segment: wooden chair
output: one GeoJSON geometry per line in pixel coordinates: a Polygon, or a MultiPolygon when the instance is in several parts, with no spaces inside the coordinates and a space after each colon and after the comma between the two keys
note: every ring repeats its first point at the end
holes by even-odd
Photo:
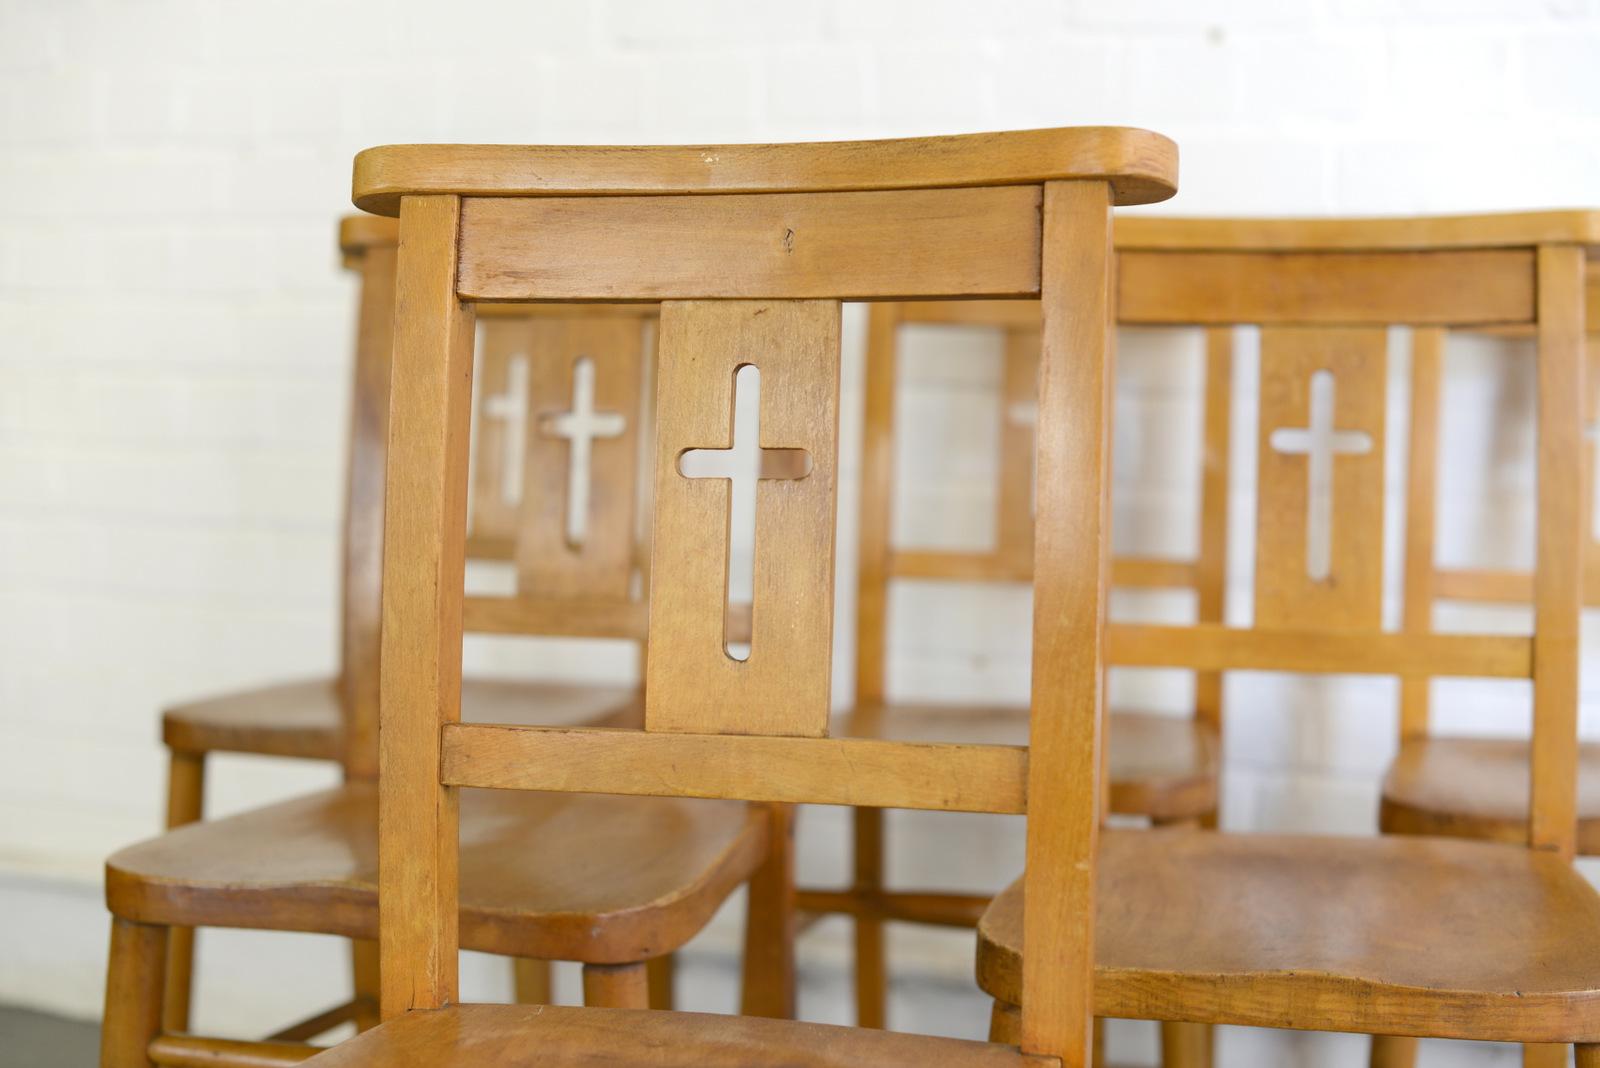
{"type": "MultiPolygon", "coordinates": [[[[622,149],[460,146],[376,148],[357,157],[356,204],[401,216],[403,235],[384,591],[381,927],[385,1024],[323,1055],[321,1063],[462,1065],[638,1063],[669,1064],[1085,1064],[1089,1048],[1093,877],[1098,826],[1110,328],[1110,205],[1170,196],[1176,161],[1171,142],[1139,130],[1081,129],[843,144],[622,149]],[[1032,972],[1022,1048],[783,1021],[633,1011],[456,1005],[458,796],[462,787],[662,795],[700,806],[728,796],[780,806],[811,803],[1031,813],[1033,945],[1054,963],[1032,972]],[[1049,565],[1036,575],[1035,694],[1032,748],[828,738],[841,299],[1037,295],[1043,299],[1042,484],[1035,539],[1049,565]],[[650,638],[644,731],[495,727],[458,723],[466,462],[458,443],[466,427],[472,304],[503,300],[662,300],[650,638]],[[734,495],[754,496],[755,546],[749,656],[735,657],[727,600],[734,495]],[[687,453],[727,451],[737,441],[766,453],[736,481],[689,478],[687,453]],[[759,428],[729,424],[745,365],[760,374],[759,428]]],[[[131,996],[116,1021],[134,1030],[150,1011],[131,996]]]]}
{"type": "MultiPolygon", "coordinates": [[[[147,979],[149,941],[181,927],[228,926],[335,934],[371,943],[377,932],[377,677],[384,462],[397,254],[392,220],[378,220],[391,242],[367,253],[357,417],[359,447],[355,456],[346,597],[353,622],[347,634],[345,786],[223,819],[194,823],[115,854],[107,864],[107,902],[115,918],[102,1060],[108,1065],[146,1064],[150,1036],[120,1028],[118,1010],[147,979]]],[[[476,792],[467,799],[463,855],[465,940],[470,947],[516,958],[519,999],[549,1001],[547,960],[583,961],[586,998],[597,1005],[670,1001],[670,954],[701,929],[724,899],[788,843],[770,837],[767,818],[740,805],[694,806],[671,800],[476,792]]],[[[508,380],[529,395],[524,446],[529,460],[514,510],[497,496],[505,472],[480,464],[472,527],[484,557],[511,559],[518,570],[514,596],[466,596],[463,609],[469,629],[493,633],[643,639],[646,608],[636,535],[641,411],[648,362],[644,341],[655,307],[634,305],[596,311],[554,306],[511,309],[485,322],[483,414],[491,416],[508,380]],[[579,472],[570,468],[568,439],[590,432],[587,499],[580,531],[573,530],[579,472]],[[592,421],[570,423],[585,394],[592,421]]],[[[628,687],[557,686],[476,679],[462,687],[467,713],[498,723],[638,723],[643,703],[628,687]]],[[[787,945],[763,946],[747,1004],[754,1011],[787,1012],[787,945]]],[[[358,998],[274,1034],[279,1043],[312,1037],[362,1013],[361,990],[376,990],[376,959],[358,950],[358,998]]],[[[194,1049],[249,1064],[251,1057],[308,1057],[310,1048],[184,1040],[194,1049]]],[[[492,425],[479,441],[480,457],[504,456],[492,425]]]]}
{"type": "MultiPolygon", "coordinates": [[[[836,725],[840,735],[883,739],[1026,744],[1029,709],[999,702],[980,706],[886,700],[889,586],[895,579],[1029,584],[1033,569],[1034,422],[1040,347],[1040,309],[1036,303],[1017,301],[876,303],[869,314],[857,609],[856,703],[836,725]],[[997,329],[1003,335],[997,508],[991,549],[955,551],[895,546],[891,542],[896,420],[902,327],[937,324],[997,329]]],[[[1216,823],[1220,674],[1198,672],[1195,715],[1183,718],[1131,710],[1112,711],[1108,737],[1109,811],[1148,818],[1156,825],[1216,823]]],[[[855,809],[851,885],[842,889],[801,889],[796,900],[803,913],[849,913],[855,924],[857,1012],[860,1026],[885,1027],[887,982],[883,925],[886,920],[974,928],[990,897],[929,890],[889,890],[884,883],[886,825],[881,809],[855,809]]],[[[1226,546],[1227,429],[1231,381],[1231,332],[1213,329],[1207,336],[1202,498],[1196,560],[1126,557],[1112,560],[1112,584],[1131,588],[1193,589],[1200,622],[1221,623],[1226,546]]]]}
{"type": "MultiPolygon", "coordinates": [[[[1103,1016],[1512,1042],[1577,1044],[1580,1067],[1600,1061],[1600,898],[1573,869],[1580,550],[1581,389],[1585,224],[1583,216],[1557,214],[1402,220],[1119,220],[1118,305],[1122,322],[1213,327],[1247,324],[1260,326],[1261,368],[1254,621],[1249,627],[1112,625],[1107,654],[1116,663],[1203,669],[1531,679],[1534,714],[1530,814],[1518,845],[1424,838],[1106,832],[1102,840],[1096,1012],[1103,1016]],[[1381,628],[1386,364],[1389,324],[1409,325],[1420,374],[1429,375],[1443,328],[1525,323],[1538,336],[1538,562],[1533,581],[1533,635],[1440,634],[1412,613],[1398,632],[1381,628]]],[[[1012,1034],[1018,997],[1026,1013],[1023,883],[998,897],[979,925],[979,984],[996,998],[995,1038],[1012,1034]]],[[[1397,1047],[1379,1042],[1377,1064],[1397,1047]]]]}
{"type": "MultiPolygon", "coordinates": [[[[183,703],[163,711],[163,740],[169,751],[168,828],[179,827],[203,819],[208,754],[226,752],[343,762],[350,776],[370,779],[375,773],[376,680],[378,585],[381,562],[383,472],[395,255],[399,229],[391,219],[356,214],[340,221],[339,245],[346,266],[360,277],[343,543],[340,669],[336,676],[294,680],[183,703]]],[[[464,690],[467,714],[472,719],[526,721],[531,717],[588,718],[638,714],[638,693],[628,686],[577,686],[528,681],[472,679],[464,690]]],[[[504,448],[521,446],[498,416],[496,402],[512,401],[502,385],[483,394],[479,424],[482,440],[474,458],[475,497],[473,557],[503,560],[514,541],[521,485],[508,487],[501,477],[504,448]]],[[[549,343],[548,329],[535,321],[536,310],[509,306],[483,326],[482,377],[491,383],[503,383],[511,366],[531,344],[549,343]]],[[[175,926],[169,952],[165,1026],[180,1031],[188,1028],[193,981],[194,929],[175,926]]],[[[357,943],[353,950],[357,995],[343,1011],[366,1023],[376,1017],[376,946],[357,943]]],[[[532,962],[518,962],[517,978],[521,995],[532,1001],[548,1000],[546,971],[532,962]]],[[[651,314],[652,309],[622,309],[626,312],[651,314]]]]}

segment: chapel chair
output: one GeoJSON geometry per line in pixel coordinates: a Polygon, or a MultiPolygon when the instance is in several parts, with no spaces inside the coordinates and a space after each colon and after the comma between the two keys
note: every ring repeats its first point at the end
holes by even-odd
{"type": "MultiPolygon", "coordinates": [[[[1118,307],[1122,322],[1193,327],[1260,326],[1260,403],[1253,624],[1248,627],[1111,625],[1107,657],[1115,663],[1211,670],[1517,678],[1531,680],[1534,732],[1530,807],[1521,840],[1499,844],[1434,837],[1343,837],[1107,831],[1102,840],[1095,1002],[1097,1015],[1375,1034],[1375,1064],[1421,1037],[1575,1045],[1580,1068],[1600,1066],[1600,898],[1574,870],[1578,632],[1582,566],[1581,479],[1584,247],[1571,215],[1445,219],[1293,220],[1121,219],[1118,224],[1118,307]],[[1410,326],[1418,375],[1433,374],[1442,329],[1522,323],[1537,334],[1538,560],[1531,584],[1534,622],[1531,636],[1435,633],[1429,619],[1410,612],[1398,632],[1381,629],[1385,421],[1389,325],[1410,326]]],[[[978,983],[996,999],[992,1037],[1005,1041],[1027,1017],[1026,975],[1037,967],[1024,940],[1024,881],[998,896],[979,924],[978,983]]],[[[1420,560],[1413,541],[1432,518],[1412,515],[1407,529],[1408,569],[1420,560]]],[[[1424,443],[1409,474],[1437,459],[1424,443]]]]}
{"type": "MultiPolygon", "coordinates": [[[[840,735],[909,741],[1027,743],[1028,707],[999,701],[981,705],[886,700],[891,580],[1027,585],[1033,573],[1034,427],[1041,337],[1039,304],[1029,301],[875,303],[870,312],[866,358],[866,397],[858,561],[856,701],[835,725],[840,735]],[[999,463],[992,546],[976,551],[892,545],[897,427],[908,422],[896,383],[909,372],[900,350],[905,327],[997,329],[1004,339],[998,403],[999,463]]],[[[1194,715],[1182,717],[1114,708],[1108,731],[1109,811],[1147,819],[1155,825],[1216,824],[1221,686],[1217,672],[1197,672],[1194,715]]],[[[885,1027],[887,991],[884,920],[974,928],[991,897],[926,889],[892,890],[885,887],[886,826],[882,810],[855,809],[851,885],[843,888],[804,888],[796,896],[801,912],[851,914],[855,928],[857,1024],[885,1027]]],[[[1191,560],[1137,556],[1113,557],[1112,585],[1128,588],[1193,590],[1201,622],[1221,623],[1226,542],[1227,425],[1231,387],[1231,333],[1214,329],[1206,337],[1203,446],[1198,450],[1201,490],[1196,557],[1191,560]]],[[[1162,1044],[1171,1051],[1179,1040],[1185,1025],[1172,1025],[1162,1044]]]]}
{"type": "MultiPolygon", "coordinates": [[[[223,926],[333,934],[370,944],[377,932],[379,599],[384,493],[389,377],[397,254],[392,239],[373,266],[364,298],[360,396],[357,440],[373,447],[357,453],[353,515],[372,521],[353,524],[347,599],[357,613],[348,633],[346,785],[223,819],[188,824],[109,858],[105,883],[113,930],[102,1060],[105,1065],[145,1065],[150,1038],[116,1026],[122,1005],[147,996],[148,970],[171,929],[223,926]]],[[[727,896],[787,850],[787,822],[775,836],[773,814],[734,803],[695,807],[676,800],[473,791],[463,803],[462,922],[466,946],[518,959],[519,1000],[549,1001],[547,960],[581,961],[587,1002],[618,1005],[670,1002],[670,955],[703,927],[727,896]]],[[[506,472],[479,468],[472,530],[483,555],[515,563],[513,596],[464,595],[459,616],[469,630],[498,634],[606,638],[641,645],[647,608],[637,533],[647,356],[644,325],[654,307],[616,306],[602,313],[543,304],[486,320],[480,414],[488,417],[507,389],[526,398],[525,473],[516,507],[501,518],[486,508],[506,472]],[[571,462],[578,451],[588,452],[587,466],[571,462]]],[[[492,723],[638,723],[641,703],[626,689],[476,682],[461,689],[477,699],[468,708],[492,723]]],[[[360,999],[274,1033],[275,1047],[187,1038],[220,1063],[258,1063],[250,1057],[309,1055],[283,1041],[307,1039],[359,1015],[360,999]]],[[[768,941],[747,971],[749,1011],[788,1014],[787,942],[768,941]]],[[[358,953],[360,987],[376,990],[376,960],[358,953]]],[[[492,430],[478,440],[480,454],[511,459],[492,430]]],[[[467,463],[468,430],[450,440],[467,463]]],[[[390,518],[404,527],[410,513],[398,506],[390,518]]]]}
{"type": "MultiPolygon", "coordinates": [[[[382,974],[385,1023],[309,1062],[337,1065],[789,1064],[1085,1065],[1090,1052],[1094,870],[1099,822],[1110,366],[1110,206],[1166,198],[1176,178],[1172,143],[1143,131],[1101,128],[835,144],[622,149],[416,146],[373,149],[356,158],[356,204],[402,217],[401,291],[409,293],[396,342],[389,538],[383,587],[382,974]],[[457,793],[466,788],[648,794],[699,807],[728,796],[772,804],[816,803],[1028,813],[1035,957],[1019,1047],[784,1021],[645,1011],[457,1005],[457,793]],[[1050,564],[1036,574],[1031,748],[828,738],[841,299],[1041,296],[1044,344],[1037,546],[1050,564]],[[643,731],[480,726],[458,723],[466,459],[448,444],[465,432],[472,303],[503,300],[662,300],[646,718],[643,731]],[[728,604],[731,500],[753,493],[756,527],[748,656],[737,657],[728,604]],[[690,476],[687,453],[726,452],[741,438],[776,461],[724,481],[690,476]],[[729,426],[750,365],[760,377],[759,427],[729,426]]],[[[117,1008],[132,1030],[150,1017],[133,998],[117,1008]]],[[[159,1037],[151,1051],[167,1057],[173,1040],[159,1037]]]]}

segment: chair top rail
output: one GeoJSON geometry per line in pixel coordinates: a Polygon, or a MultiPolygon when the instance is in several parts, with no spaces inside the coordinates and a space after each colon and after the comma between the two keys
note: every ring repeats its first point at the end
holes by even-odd
{"type": "Polygon", "coordinates": [[[1590,257],[1600,256],[1600,209],[1565,209],[1557,210],[1428,216],[1364,217],[1186,217],[1143,215],[1119,216],[1114,223],[1115,243],[1118,250],[1271,252],[1278,251],[1419,251],[1470,248],[1530,247],[1542,244],[1576,244],[1590,246],[1590,257]]]}

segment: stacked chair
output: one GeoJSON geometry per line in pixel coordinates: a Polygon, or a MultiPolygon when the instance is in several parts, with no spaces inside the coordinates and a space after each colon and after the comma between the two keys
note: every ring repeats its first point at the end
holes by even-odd
{"type": "Polygon", "coordinates": [[[1397,220],[1117,219],[1112,207],[1165,200],[1177,190],[1174,145],[1141,129],[1079,128],[877,142],[663,147],[387,146],[358,155],[344,245],[363,282],[353,421],[341,675],[170,710],[173,830],[108,862],[112,935],[102,1065],[149,1065],[1051,1065],[1099,1064],[1099,1018],[1159,1020],[1167,1068],[1210,1065],[1212,1024],[1370,1033],[1377,1068],[1410,1064],[1418,1037],[1525,1043],[1528,1064],[1576,1055],[1579,1068],[1600,1068],[1600,898],[1571,867],[1600,808],[1579,803],[1576,692],[1592,462],[1584,460],[1586,287],[1600,216],[1576,212],[1397,220]],[[1399,677],[1402,747],[1384,788],[1383,835],[1355,839],[1216,831],[1224,674],[1239,670],[1399,677]],[[1434,516],[1444,342],[1456,330],[1532,336],[1537,366],[1537,563],[1531,574],[1449,572],[1437,566],[1434,516]],[[991,327],[1005,334],[994,547],[961,553],[892,544],[900,329],[939,322],[991,327]],[[1114,336],[1117,324],[1204,331],[1205,373],[1194,558],[1111,557],[1109,500],[1114,336]],[[1026,704],[926,705],[890,700],[885,687],[891,581],[1009,582],[1032,589],[1031,670],[1026,704]],[[192,928],[212,925],[322,932],[354,940],[356,999],[257,1043],[192,1035],[186,1029],[192,928]],[[884,922],[977,927],[977,985],[994,1003],[987,1042],[885,1032],[884,922]],[[1024,815],[1026,870],[996,897],[890,888],[885,875],[885,809],[1024,815]],[[830,709],[842,301],[875,301],[869,320],[854,702],[830,709]],[[628,639],[640,644],[643,690],[462,680],[462,637],[468,632],[628,639]],[[344,787],[221,820],[198,823],[204,754],[223,749],[341,761],[344,787]],[[740,885],[749,885],[741,1016],[672,1012],[669,959],[740,885]],[[794,943],[802,915],[834,912],[855,921],[858,1028],[795,1021],[794,943]],[[1534,729],[1528,743],[1438,739],[1427,732],[1429,680],[1443,675],[1528,680],[1534,729]],[[853,880],[842,889],[800,885],[791,840],[797,804],[853,810],[853,880]],[[1197,680],[1191,716],[1107,708],[1109,667],[1188,669],[1197,680]],[[1251,473],[1229,467],[1235,330],[1260,329],[1258,462],[1251,473]],[[1407,455],[1402,623],[1383,629],[1385,455],[1407,455]],[[1257,487],[1248,625],[1228,621],[1228,499],[1242,479],[1257,487]],[[1532,605],[1530,635],[1436,631],[1434,602],[1477,597],[1532,605]],[[461,1005],[456,965],[462,947],[516,958],[519,1005],[461,1005]],[[1113,587],[1194,590],[1193,624],[1106,622],[1113,587]],[[1410,330],[1409,434],[1385,427],[1393,327],[1410,330]],[[742,493],[756,513],[749,601],[734,594],[732,523],[742,493]],[[549,1005],[549,960],[583,962],[585,1008],[549,1005]],[[469,559],[515,572],[511,595],[468,590],[469,559]],[[304,1042],[349,1019],[362,1033],[320,1054],[304,1042]],[[757,460],[706,476],[743,444],[757,460]],[[1112,813],[1152,826],[1105,828],[1112,813]]]}
{"type": "MultiPolygon", "coordinates": [[[[396,228],[390,219],[347,222],[343,242],[363,273],[346,548],[344,669],[340,678],[273,688],[168,713],[175,767],[199,766],[194,723],[224,722],[232,729],[209,748],[241,748],[258,722],[259,751],[341,758],[347,777],[344,786],[220,820],[190,823],[112,856],[106,866],[107,901],[114,917],[102,1059],[105,1065],[138,1065],[186,1056],[251,1064],[251,1057],[302,1059],[310,1049],[294,1045],[350,1020],[365,1025],[376,1010],[378,963],[371,951],[378,927],[378,679],[384,492],[395,299],[396,228]],[[167,972],[169,938],[202,925],[334,934],[355,940],[356,997],[253,1043],[187,1036],[184,1018],[164,1008],[166,997],[187,998],[190,942],[182,936],[167,972]],[[192,1052],[164,1052],[153,1024],[192,1052]],[[267,745],[285,733],[300,739],[299,747],[267,745]]],[[[771,811],[734,803],[692,806],[677,800],[474,791],[465,805],[462,861],[465,944],[516,959],[518,996],[527,1002],[549,1001],[548,960],[583,962],[585,999],[592,1004],[670,1005],[670,954],[701,929],[731,892],[785,856],[789,845],[771,811]]],[[[589,406],[610,415],[613,433],[590,442],[587,524],[574,539],[566,463],[528,467],[513,508],[503,498],[495,429],[478,449],[486,468],[474,504],[474,550],[517,565],[516,594],[466,598],[466,626],[487,633],[600,637],[641,642],[647,605],[636,545],[640,405],[651,362],[645,344],[656,309],[632,305],[603,312],[543,306],[505,309],[485,322],[484,381],[492,385],[517,379],[527,391],[524,427],[531,455],[565,454],[574,427],[563,423],[581,365],[588,364],[589,406]],[[552,550],[532,555],[522,544],[534,538],[552,550]]],[[[501,723],[638,723],[641,705],[635,687],[470,680],[461,687],[463,706],[474,719],[501,723]]],[[[763,938],[749,975],[748,1011],[787,1012],[787,941],[763,938]]],[[[492,387],[479,395],[486,414],[503,396],[492,387]]],[[[751,924],[777,922],[755,907],[751,924]]]]}

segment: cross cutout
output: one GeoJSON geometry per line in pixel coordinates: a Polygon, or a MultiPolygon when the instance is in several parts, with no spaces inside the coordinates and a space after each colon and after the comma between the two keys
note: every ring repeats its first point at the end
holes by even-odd
{"type": "Polygon", "coordinates": [[[591,461],[594,440],[619,437],[626,428],[626,418],[618,412],[596,411],[594,407],[595,370],[592,358],[582,356],[574,362],[572,406],[571,411],[542,417],[538,426],[543,435],[568,439],[569,454],[565,522],[565,540],[574,551],[582,546],[586,537],[591,485],[591,461]]]}
{"type": "Polygon", "coordinates": [[[1373,440],[1367,432],[1335,429],[1335,376],[1324,368],[1313,373],[1310,378],[1310,415],[1308,428],[1276,428],[1269,436],[1270,447],[1282,454],[1303,455],[1308,457],[1306,568],[1308,577],[1315,581],[1324,581],[1330,576],[1333,508],[1333,462],[1335,455],[1358,455],[1370,452],[1373,440]]]}
{"type": "Polygon", "coordinates": [[[724,611],[724,652],[733,660],[746,661],[751,653],[749,643],[731,640],[728,623],[732,606],[753,603],[755,539],[756,487],[757,480],[805,478],[812,470],[809,451],[797,448],[768,448],[760,446],[760,372],[754,365],[743,365],[735,373],[733,407],[733,442],[731,448],[721,449],[702,448],[685,450],[678,459],[678,472],[684,478],[724,478],[731,483],[726,549],[728,565],[724,611]],[[736,561],[736,547],[748,546],[748,556],[736,561]]]}
{"type": "Polygon", "coordinates": [[[524,445],[526,432],[529,370],[527,357],[519,354],[508,359],[505,392],[488,396],[484,402],[484,416],[503,421],[501,479],[501,499],[508,504],[516,504],[522,496],[524,445]]]}

